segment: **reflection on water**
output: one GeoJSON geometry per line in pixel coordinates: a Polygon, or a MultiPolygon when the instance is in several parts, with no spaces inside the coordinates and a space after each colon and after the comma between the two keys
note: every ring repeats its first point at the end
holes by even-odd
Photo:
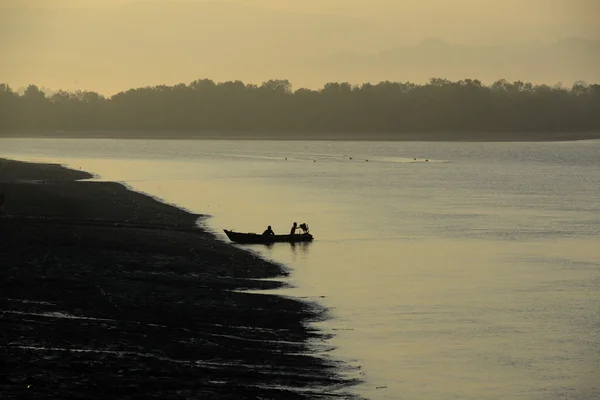
{"type": "Polygon", "coordinates": [[[292,249],[292,253],[297,255],[298,253],[299,252],[303,254],[307,254],[309,249],[310,243],[306,242],[302,242],[300,243],[290,243],[290,248],[292,249]]]}
{"type": "Polygon", "coordinates": [[[249,250],[255,249],[258,247],[262,247],[266,248],[272,252],[276,246],[283,247],[289,247],[294,255],[299,253],[307,254],[311,242],[301,242],[297,243],[293,242],[290,243],[271,243],[248,245],[244,246],[249,250]]]}
{"type": "Polygon", "coordinates": [[[307,221],[316,240],[312,243],[240,246],[289,266],[291,288],[277,292],[312,299],[330,308],[332,319],[316,323],[324,331],[335,334],[330,343],[338,348],[328,354],[359,365],[365,384],[355,389],[371,399],[490,398],[499,399],[600,398],[600,346],[598,340],[600,285],[600,228],[597,197],[600,184],[600,142],[554,143],[423,143],[107,141],[12,141],[1,141],[0,153],[60,160],[72,166],[101,174],[103,179],[125,181],[135,188],[197,212],[213,215],[204,222],[220,238],[228,240],[221,230],[232,228],[239,232],[261,231],[269,223],[277,233],[289,230],[291,221],[307,221]]]}

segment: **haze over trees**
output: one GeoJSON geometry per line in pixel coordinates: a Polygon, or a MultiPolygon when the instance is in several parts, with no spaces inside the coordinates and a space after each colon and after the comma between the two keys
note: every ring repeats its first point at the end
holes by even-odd
{"type": "Polygon", "coordinates": [[[0,84],[0,132],[27,132],[47,130],[86,131],[114,131],[179,132],[192,135],[196,132],[240,131],[279,132],[284,138],[286,132],[313,133],[323,132],[360,133],[386,132],[391,133],[414,132],[477,132],[483,134],[491,132],[600,132],[600,85],[578,82],[569,88],[500,80],[488,86],[471,79],[452,81],[435,77],[426,84],[390,82],[353,86],[348,83],[328,83],[321,90],[299,89],[294,91],[288,80],[268,80],[261,85],[245,84],[240,81],[216,82],[206,79],[196,80],[189,84],[165,85],[133,89],[118,93],[108,98],[91,91],[60,91],[48,96],[35,85],[29,85],[21,96],[5,84],[0,84]]]}

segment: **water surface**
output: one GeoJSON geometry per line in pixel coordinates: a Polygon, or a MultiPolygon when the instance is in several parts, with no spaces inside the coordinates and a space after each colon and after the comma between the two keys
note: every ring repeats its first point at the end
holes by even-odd
{"type": "Polygon", "coordinates": [[[364,382],[355,392],[377,399],[596,399],[600,397],[600,224],[598,198],[600,191],[600,141],[545,143],[272,142],[268,141],[23,140],[1,139],[0,155],[35,161],[54,161],[99,174],[102,179],[119,181],[195,212],[210,214],[207,226],[226,241],[222,228],[261,232],[269,223],[277,233],[288,231],[293,221],[308,223],[317,241],[308,245],[280,244],[250,249],[290,267],[292,288],[277,293],[308,298],[330,308],[332,318],[317,325],[336,336],[329,342],[337,348],[326,356],[343,359],[356,366],[364,382]]]}

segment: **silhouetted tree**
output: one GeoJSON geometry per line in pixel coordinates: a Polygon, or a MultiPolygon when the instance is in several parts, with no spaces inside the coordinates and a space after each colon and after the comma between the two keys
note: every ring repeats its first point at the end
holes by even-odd
{"type": "Polygon", "coordinates": [[[18,110],[19,97],[8,84],[0,84],[0,130],[5,130],[16,129],[18,126],[18,122],[16,118],[16,114],[18,110]]]}
{"type": "Polygon", "coordinates": [[[21,97],[5,84],[0,84],[0,130],[5,131],[54,129],[87,131],[96,129],[194,132],[199,131],[270,131],[324,132],[478,132],[518,132],[585,131],[600,130],[600,85],[575,82],[572,87],[537,85],[520,81],[511,82],[501,79],[488,86],[475,79],[466,79],[453,82],[443,78],[433,78],[424,85],[386,81],[375,84],[366,83],[355,87],[344,81],[327,83],[321,90],[299,89],[294,92],[288,80],[268,80],[260,85],[246,84],[240,81],[217,82],[207,79],[196,80],[188,84],[164,85],[131,89],[107,98],[90,91],[59,91],[48,97],[35,85],[28,86],[21,97]]]}

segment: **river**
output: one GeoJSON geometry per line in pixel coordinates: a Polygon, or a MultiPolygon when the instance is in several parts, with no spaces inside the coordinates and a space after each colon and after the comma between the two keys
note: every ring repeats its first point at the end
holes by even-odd
{"type": "Polygon", "coordinates": [[[331,318],[314,324],[333,336],[327,343],[335,348],[323,356],[347,361],[364,382],[352,390],[372,399],[600,399],[600,141],[521,143],[246,141],[0,139],[0,156],[33,161],[51,161],[96,173],[102,180],[117,181],[197,213],[211,215],[204,224],[225,241],[222,229],[261,232],[270,224],[277,234],[289,231],[293,221],[308,223],[316,241],[307,245],[249,246],[250,250],[290,267],[289,288],[276,293],[305,298],[327,307],[331,318]]]}

